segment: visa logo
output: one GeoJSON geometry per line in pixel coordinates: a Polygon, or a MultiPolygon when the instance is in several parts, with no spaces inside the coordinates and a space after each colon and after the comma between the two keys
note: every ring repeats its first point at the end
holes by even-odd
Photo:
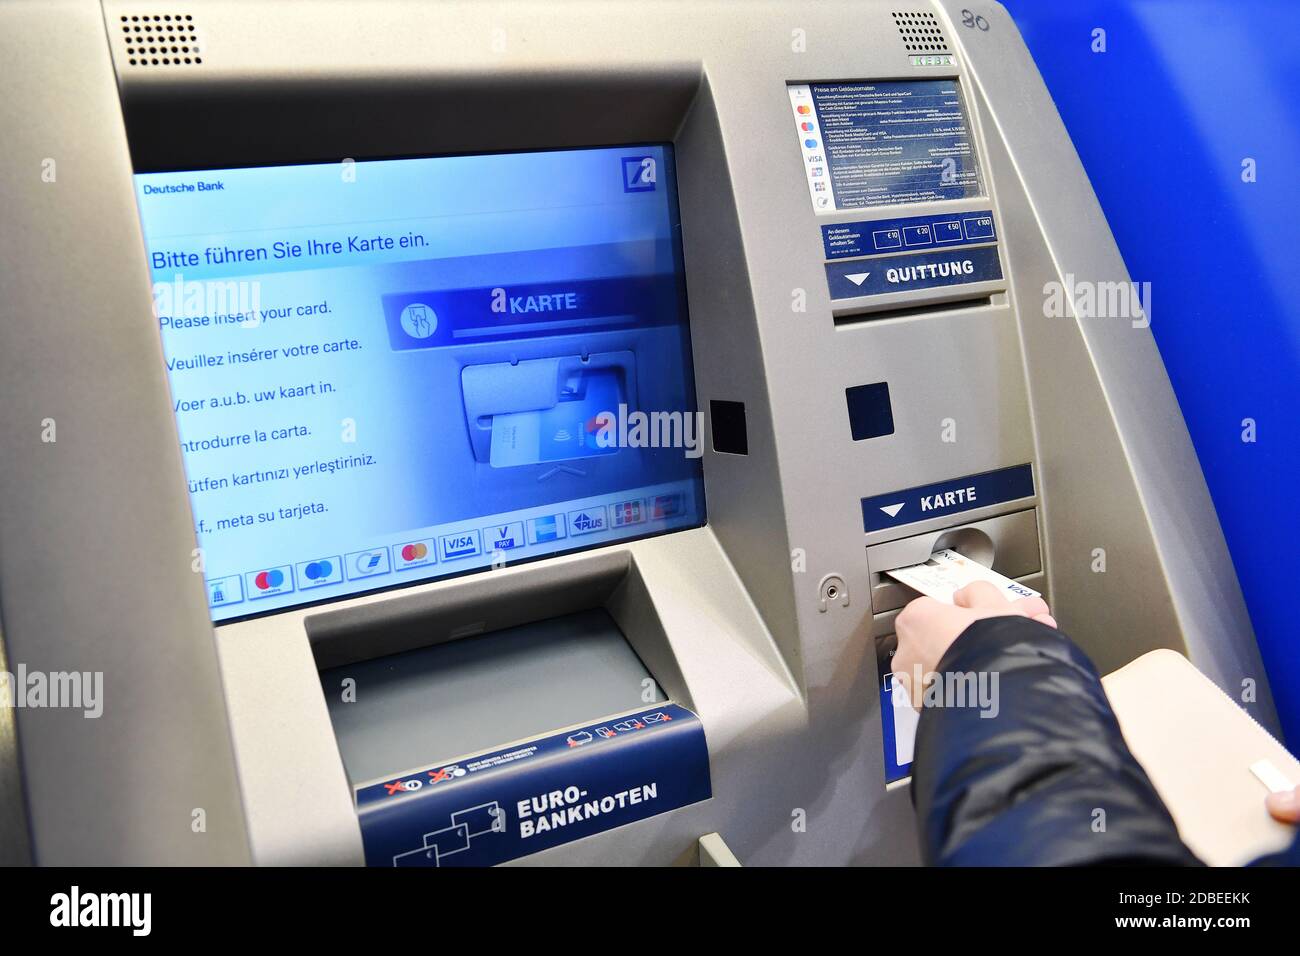
{"type": "Polygon", "coordinates": [[[470,531],[442,536],[441,541],[444,558],[451,558],[471,555],[479,553],[479,539],[476,531],[470,531]]]}

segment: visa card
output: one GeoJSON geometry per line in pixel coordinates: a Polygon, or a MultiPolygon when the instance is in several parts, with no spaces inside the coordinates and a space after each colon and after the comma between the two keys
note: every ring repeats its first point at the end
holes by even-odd
{"type": "Polygon", "coordinates": [[[491,466],[498,468],[594,457],[617,453],[619,449],[615,444],[603,448],[596,440],[605,415],[613,422],[623,400],[620,374],[611,368],[581,373],[562,385],[556,404],[546,409],[493,415],[489,461],[491,466]]]}
{"type": "Polygon", "coordinates": [[[1009,601],[1027,597],[1040,597],[1040,593],[998,573],[950,549],[935,552],[925,563],[889,570],[885,573],[906,586],[944,603],[953,604],[953,593],[975,581],[986,581],[998,588],[1009,601]]]}

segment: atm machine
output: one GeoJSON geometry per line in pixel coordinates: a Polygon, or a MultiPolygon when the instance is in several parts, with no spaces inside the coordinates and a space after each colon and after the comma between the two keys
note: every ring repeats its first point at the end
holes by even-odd
{"type": "Polygon", "coordinates": [[[17,0],[0,7],[5,82],[0,235],[0,619],[12,700],[34,676],[102,676],[102,713],[35,694],[1,710],[4,857],[35,862],[452,866],[466,864],[897,864],[917,861],[904,733],[887,684],[894,616],[914,594],[885,574],[949,547],[1045,594],[1060,624],[1106,672],[1156,647],[1180,650],[1270,729],[1277,723],[1242,597],[1201,473],[1149,330],[1150,298],[1131,308],[1129,276],[1057,113],[1009,16],[989,0],[758,2],[334,2],[17,0]]]}

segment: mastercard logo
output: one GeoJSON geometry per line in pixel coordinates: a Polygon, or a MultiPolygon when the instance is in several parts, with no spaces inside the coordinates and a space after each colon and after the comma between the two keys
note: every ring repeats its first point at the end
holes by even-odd
{"type": "Polygon", "coordinates": [[[272,569],[259,572],[254,579],[255,586],[260,590],[267,590],[280,587],[284,582],[285,577],[283,571],[279,569],[272,569]]]}
{"type": "Polygon", "coordinates": [[[414,543],[403,546],[400,553],[403,560],[409,562],[424,559],[428,554],[428,548],[426,544],[420,543],[414,543]]]}
{"type": "Polygon", "coordinates": [[[797,106],[797,112],[802,115],[806,115],[810,113],[812,109],[807,104],[797,106]]]}

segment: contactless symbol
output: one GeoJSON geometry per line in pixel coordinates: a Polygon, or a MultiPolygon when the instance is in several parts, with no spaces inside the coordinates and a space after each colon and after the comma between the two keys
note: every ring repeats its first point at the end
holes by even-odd
{"type": "Polygon", "coordinates": [[[418,339],[426,339],[433,335],[437,328],[438,320],[436,312],[426,304],[420,303],[413,303],[404,307],[400,315],[400,321],[403,329],[410,337],[418,339]]]}

